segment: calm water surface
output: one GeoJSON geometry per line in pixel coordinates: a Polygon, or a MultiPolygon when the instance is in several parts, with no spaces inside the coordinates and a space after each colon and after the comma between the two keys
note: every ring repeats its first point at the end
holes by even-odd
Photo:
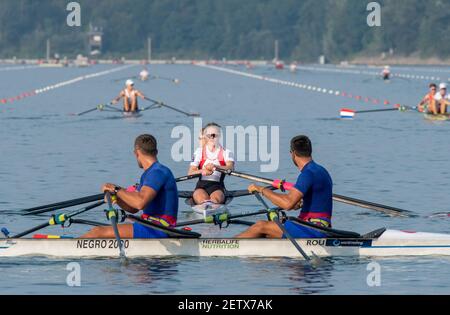
{"type": "MultiPolygon", "coordinates": [[[[427,215],[440,211],[450,211],[449,183],[450,123],[429,123],[418,114],[392,112],[362,115],[353,121],[337,120],[340,108],[371,109],[385,106],[364,103],[352,99],[283,86],[194,66],[163,65],[150,67],[154,74],[181,79],[180,85],[160,80],[137,84],[137,88],[150,97],[187,110],[201,112],[204,121],[215,121],[223,125],[275,125],[280,127],[280,165],[276,173],[261,175],[295,180],[297,173],[289,158],[289,140],[294,135],[307,133],[313,140],[316,160],[327,167],[333,176],[336,193],[411,210],[422,216],[410,219],[390,218],[365,210],[335,203],[334,226],[363,233],[381,227],[450,233],[450,219],[427,219],[427,215]]],[[[123,119],[112,113],[92,113],[78,118],[70,115],[108,102],[119,93],[123,83],[113,81],[135,75],[141,69],[133,67],[123,71],[87,80],[10,104],[0,104],[0,209],[18,209],[97,193],[101,184],[107,181],[124,185],[135,183],[141,175],[134,158],[132,145],[135,137],[142,133],[153,133],[160,141],[160,160],[171,168],[176,176],[185,176],[189,162],[175,162],[171,157],[171,149],[176,140],[171,138],[172,129],[181,124],[192,127],[192,120],[167,110],[154,110],[137,119],[123,119]]],[[[176,258],[131,260],[125,267],[117,260],[78,260],[82,268],[82,287],[69,289],[66,284],[66,259],[0,259],[0,293],[37,294],[99,294],[109,292],[122,294],[450,294],[450,261],[444,258],[376,259],[381,264],[382,282],[380,288],[366,285],[367,265],[372,259],[331,259],[315,271],[296,259],[176,258]]],[[[303,71],[293,74],[263,67],[254,69],[253,73],[379,99],[414,106],[427,91],[427,81],[395,79],[388,83],[371,76],[330,72],[303,71]]],[[[91,73],[111,69],[105,65],[87,69],[46,69],[34,68],[0,71],[0,99],[91,73]]],[[[45,217],[34,218],[0,214],[0,226],[7,226],[13,234],[46,221],[45,217]]],[[[450,76],[450,68],[405,67],[396,70],[402,74],[450,76]]],[[[207,236],[231,236],[243,229],[237,225],[220,231],[214,227],[202,226],[197,230],[207,236]]],[[[230,211],[255,210],[260,207],[253,197],[233,201],[230,211]]],[[[239,161],[236,168],[249,173],[259,173],[261,162],[239,161]]],[[[78,235],[86,231],[87,227],[75,226],[68,230],[50,229],[43,231],[55,234],[78,235]]],[[[228,188],[244,189],[249,182],[228,178],[228,188]]],[[[104,212],[94,210],[83,217],[94,220],[104,220],[104,212]]],[[[179,189],[192,189],[194,183],[182,183],[179,189]]],[[[182,211],[180,221],[189,215],[182,211]]],[[[233,67],[242,72],[246,68],[233,67]]]]}

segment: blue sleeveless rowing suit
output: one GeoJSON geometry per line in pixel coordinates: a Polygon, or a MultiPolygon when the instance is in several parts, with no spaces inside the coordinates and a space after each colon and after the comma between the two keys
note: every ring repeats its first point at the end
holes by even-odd
{"type": "MultiPolygon", "coordinates": [[[[298,178],[294,188],[303,193],[303,206],[299,218],[300,220],[312,223],[322,227],[331,228],[331,221],[333,205],[333,194],[332,189],[333,183],[330,175],[326,169],[313,161],[311,161],[303,168],[298,178]]],[[[295,238],[324,238],[325,234],[313,229],[298,224],[292,221],[286,221],[285,227],[290,235],[295,238]]],[[[283,238],[287,238],[284,234],[283,238]]]]}
{"type": "MultiPolygon", "coordinates": [[[[143,218],[153,223],[168,227],[172,227],[176,225],[178,210],[178,194],[176,181],[170,169],[156,161],[150,168],[145,171],[141,177],[139,185],[137,189],[139,192],[143,186],[151,188],[157,192],[156,196],[143,210],[143,218]]],[[[167,234],[161,231],[135,223],[133,225],[133,238],[168,238],[167,234]]]]}

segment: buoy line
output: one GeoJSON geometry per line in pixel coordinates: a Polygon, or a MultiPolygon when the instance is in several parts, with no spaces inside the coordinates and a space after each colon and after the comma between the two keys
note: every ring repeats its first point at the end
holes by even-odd
{"type": "Polygon", "coordinates": [[[32,69],[43,68],[39,66],[15,66],[13,67],[0,67],[0,72],[7,71],[24,70],[32,69]]]}
{"type": "MultiPolygon", "coordinates": [[[[209,65],[202,63],[195,63],[196,66],[202,67],[227,73],[237,75],[281,85],[288,86],[305,90],[318,93],[336,96],[340,96],[344,97],[351,98],[358,101],[368,103],[389,105],[394,103],[388,100],[382,100],[377,98],[367,97],[361,96],[356,94],[350,93],[343,91],[324,88],[312,85],[289,81],[282,80],[254,74],[240,71],[217,66],[209,65]]],[[[402,106],[398,103],[395,103],[396,106],[402,106]]]]}
{"type": "MultiPolygon", "coordinates": [[[[304,66],[297,66],[297,69],[310,71],[327,72],[341,73],[350,74],[365,75],[376,76],[380,76],[381,74],[380,72],[352,69],[346,69],[318,67],[304,66]]],[[[431,81],[441,81],[441,77],[435,76],[421,75],[399,74],[395,73],[390,75],[393,77],[396,77],[408,79],[422,80],[431,81]]],[[[447,79],[450,81],[450,78],[447,79]]]]}
{"type": "Polygon", "coordinates": [[[33,96],[53,90],[59,88],[63,87],[82,81],[106,75],[127,69],[135,65],[127,65],[117,68],[103,71],[86,75],[80,76],[70,80],[64,81],[51,85],[42,88],[36,89],[32,91],[24,92],[14,97],[4,98],[0,98],[0,104],[12,103],[23,99],[28,97],[33,96]]]}

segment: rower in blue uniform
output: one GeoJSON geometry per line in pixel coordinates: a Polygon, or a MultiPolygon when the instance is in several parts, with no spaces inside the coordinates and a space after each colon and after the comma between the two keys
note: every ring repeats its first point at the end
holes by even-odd
{"type": "MultiPolygon", "coordinates": [[[[142,218],[152,223],[165,227],[175,227],[178,213],[178,194],[176,181],[170,169],[160,163],[157,159],[158,152],[156,139],[150,135],[141,135],[136,139],[135,144],[134,151],[139,167],[145,170],[141,178],[136,191],[128,191],[114,184],[104,184],[102,188],[102,192],[109,192],[116,195],[117,205],[127,212],[135,214],[141,210],[143,210],[142,218]]],[[[136,238],[166,238],[169,236],[162,231],[137,223],[132,224],[122,224],[118,226],[121,238],[127,239],[136,238]]],[[[90,239],[101,238],[114,238],[114,230],[109,226],[104,227],[96,227],[81,237],[90,239]]]]}
{"type": "MultiPolygon", "coordinates": [[[[252,193],[256,192],[268,199],[275,205],[287,211],[302,208],[299,218],[299,220],[311,223],[320,227],[331,228],[331,221],[333,205],[332,179],[326,169],[312,160],[312,145],[310,139],[305,136],[297,136],[291,140],[291,152],[293,163],[300,169],[301,173],[298,177],[297,181],[292,190],[287,194],[283,194],[277,193],[265,187],[254,185],[250,185],[248,189],[252,193]]],[[[239,238],[286,238],[282,231],[275,222],[261,221],[253,225],[246,231],[236,236],[239,238]]],[[[288,220],[284,224],[287,231],[293,238],[321,238],[326,236],[318,230],[299,224],[292,220],[288,220]]]]}

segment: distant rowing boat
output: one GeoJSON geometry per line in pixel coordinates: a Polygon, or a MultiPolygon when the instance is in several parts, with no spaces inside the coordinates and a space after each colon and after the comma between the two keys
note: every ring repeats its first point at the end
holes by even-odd
{"type": "Polygon", "coordinates": [[[138,118],[143,116],[143,115],[139,109],[138,111],[132,112],[128,112],[122,111],[122,114],[124,118],[138,118]]]}
{"type": "MultiPolygon", "coordinates": [[[[446,234],[422,233],[415,233],[381,229],[360,237],[333,237],[321,239],[301,239],[297,240],[305,251],[310,255],[314,254],[320,257],[378,257],[401,256],[450,256],[450,235],[446,234]]],[[[146,257],[177,256],[212,257],[286,257],[301,258],[300,254],[292,245],[290,241],[285,239],[236,239],[228,238],[214,239],[202,238],[184,239],[177,238],[173,239],[142,239],[122,240],[127,258],[146,257]]],[[[116,240],[110,239],[105,240],[75,239],[45,239],[41,240],[33,239],[2,239],[0,243],[0,257],[40,256],[70,258],[100,258],[119,257],[118,245],[116,240]]]]}
{"type": "Polygon", "coordinates": [[[440,114],[436,115],[432,114],[424,114],[424,118],[427,120],[436,121],[449,121],[450,119],[450,114],[440,114]]]}

